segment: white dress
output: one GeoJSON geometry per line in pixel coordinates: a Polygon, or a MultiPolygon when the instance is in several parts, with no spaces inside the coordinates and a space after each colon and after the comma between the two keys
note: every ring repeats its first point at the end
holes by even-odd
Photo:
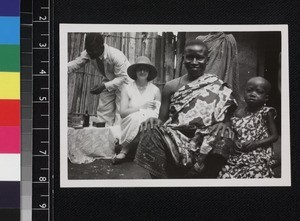
{"type": "MultiPolygon", "coordinates": [[[[160,101],[156,101],[156,105],[155,109],[140,109],[140,111],[132,113],[126,117],[122,119],[121,126],[121,133],[122,131],[121,137],[120,144],[124,145],[128,145],[137,135],[139,131],[139,128],[142,122],[146,121],[149,117],[158,117],[160,107],[161,103],[160,101]]],[[[155,85],[150,82],[148,82],[146,89],[141,93],[138,89],[135,81],[125,86],[124,90],[127,94],[129,98],[129,108],[138,107],[149,101],[155,101],[155,96],[159,90],[155,85]]]]}

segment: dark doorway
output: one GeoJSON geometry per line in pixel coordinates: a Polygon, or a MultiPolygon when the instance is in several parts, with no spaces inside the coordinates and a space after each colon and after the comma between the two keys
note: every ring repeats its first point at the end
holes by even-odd
{"type": "Polygon", "coordinates": [[[280,63],[281,41],[281,33],[279,32],[268,32],[270,33],[265,33],[261,42],[261,47],[263,48],[265,56],[264,69],[264,77],[271,83],[272,87],[267,105],[275,108],[277,112],[277,116],[275,120],[278,129],[278,133],[281,134],[281,95],[279,87],[281,87],[282,86],[278,84],[279,80],[279,72],[281,67],[280,63]]]}

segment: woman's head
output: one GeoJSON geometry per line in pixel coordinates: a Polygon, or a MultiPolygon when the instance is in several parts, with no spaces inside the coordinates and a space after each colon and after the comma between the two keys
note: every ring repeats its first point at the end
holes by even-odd
{"type": "Polygon", "coordinates": [[[136,79],[142,80],[146,79],[145,80],[149,81],[148,79],[150,70],[148,69],[150,68],[145,65],[142,64],[136,67],[136,79]]]}
{"type": "Polygon", "coordinates": [[[157,71],[155,67],[153,66],[148,57],[142,56],[141,56],[136,59],[136,63],[128,67],[127,72],[129,76],[130,77],[135,80],[139,79],[141,80],[146,79],[144,80],[150,81],[154,79],[157,75],[157,71]]]}
{"type": "Polygon", "coordinates": [[[246,85],[246,87],[244,93],[245,102],[246,102],[248,106],[257,107],[262,106],[268,101],[269,93],[271,89],[271,84],[265,78],[259,77],[254,77],[250,79],[249,79],[246,85]]]}

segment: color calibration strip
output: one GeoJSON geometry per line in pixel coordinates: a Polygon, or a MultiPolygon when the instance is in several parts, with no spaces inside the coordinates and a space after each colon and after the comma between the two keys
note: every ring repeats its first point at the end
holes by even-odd
{"type": "Polygon", "coordinates": [[[22,146],[21,155],[21,221],[32,221],[32,148],[32,103],[32,71],[33,73],[32,63],[32,0],[22,0],[21,3],[21,59],[21,129],[21,148],[22,146]]]}
{"type": "Polygon", "coordinates": [[[21,130],[20,97],[20,0],[10,0],[8,1],[1,1],[0,6],[0,89],[0,220],[8,220],[12,221],[16,220],[20,220],[20,193],[21,169],[20,165],[21,137],[21,130]]]}

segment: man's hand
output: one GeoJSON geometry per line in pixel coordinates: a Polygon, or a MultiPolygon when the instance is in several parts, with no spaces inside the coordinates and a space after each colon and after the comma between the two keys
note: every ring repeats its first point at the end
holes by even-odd
{"type": "Polygon", "coordinates": [[[96,95],[100,94],[105,88],[106,88],[104,84],[99,84],[101,85],[98,85],[94,87],[91,89],[90,88],[90,93],[96,95]]]}
{"type": "Polygon", "coordinates": [[[156,126],[161,126],[163,122],[159,119],[157,118],[150,118],[146,120],[147,121],[142,122],[140,128],[140,132],[145,131],[145,130],[154,128],[156,126]]]}
{"type": "Polygon", "coordinates": [[[212,126],[212,129],[211,134],[215,135],[213,136],[218,136],[219,132],[221,137],[225,137],[227,138],[234,139],[234,132],[233,132],[228,124],[222,122],[218,123],[212,126]]]}

